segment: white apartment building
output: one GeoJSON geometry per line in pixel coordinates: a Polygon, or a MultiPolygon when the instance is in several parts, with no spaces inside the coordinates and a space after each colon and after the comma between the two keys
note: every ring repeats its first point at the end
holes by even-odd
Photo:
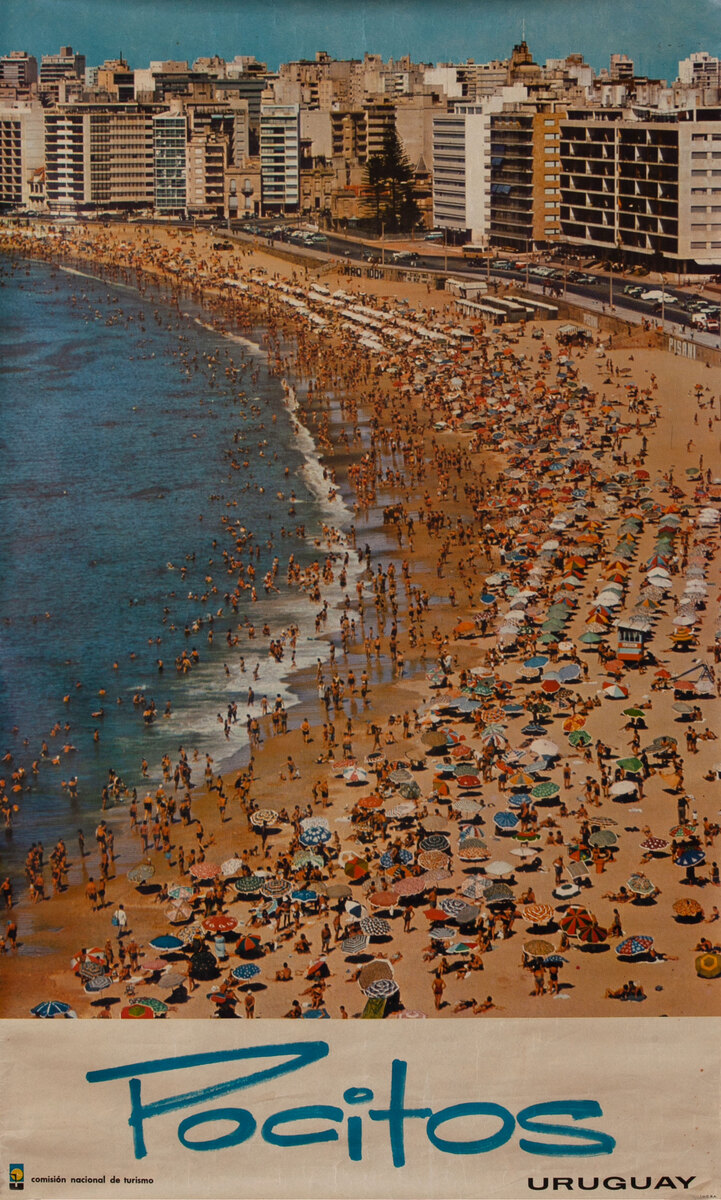
{"type": "Polygon", "coordinates": [[[491,114],[502,110],[504,102],[526,100],[527,92],[524,86],[502,89],[495,95],[477,104],[467,105],[455,104],[453,111],[433,118],[433,226],[459,232],[469,232],[472,244],[488,245],[491,215],[491,114]]]}
{"type": "Polygon", "coordinates": [[[297,208],[300,195],[299,184],[300,136],[299,106],[294,105],[261,104],[260,120],[261,193],[263,210],[278,211],[297,208]]]}
{"type": "Polygon", "coordinates": [[[72,105],[45,111],[45,153],[47,198],[51,209],[57,211],[73,211],[84,205],[132,207],[152,206],[154,199],[155,168],[153,111],[126,105],[72,105]]]}
{"type": "Polygon", "coordinates": [[[158,113],[153,119],[154,171],[154,204],[157,212],[162,214],[185,213],[187,203],[186,184],[186,160],[187,120],[185,114],[181,112],[158,113]]]}
{"type": "Polygon", "coordinates": [[[714,271],[721,267],[721,120],[704,118],[705,110],[697,109],[657,118],[627,110],[615,110],[604,119],[588,111],[575,111],[561,126],[561,233],[569,243],[625,252],[631,260],[682,270],[694,263],[714,271]]]}
{"type": "Polygon", "coordinates": [[[31,188],[32,174],[42,168],[45,161],[44,130],[44,112],[39,102],[0,104],[0,207],[30,206],[34,199],[31,188]]]}

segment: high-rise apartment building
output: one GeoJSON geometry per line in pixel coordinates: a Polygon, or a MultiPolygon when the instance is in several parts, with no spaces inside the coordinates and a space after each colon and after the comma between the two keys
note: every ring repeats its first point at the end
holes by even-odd
{"type": "Polygon", "coordinates": [[[157,113],[153,118],[154,182],[154,208],[160,214],[168,215],[185,213],[187,206],[186,191],[186,164],[187,120],[185,114],[180,112],[157,113]]]}
{"type": "Polygon", "coordinates": [[[52,210],[72,211],[84,205],[127,208],[152,206],[154,198],[155,160],[152,110],[137,106],[82,104],[45,111],[45,142],[47,199],[52,210]]]}
{"type": "Polygon", "coordinates": [[[260,116],[260,149],[262,205],[263,211],[276,211],[295,210],[298,206],[300,197],[299,188],[300,144],[299,109],[297,105],[262,104],[260,116]]]}
{"type": "Polygon", "coordinates": [[[695,264],[713,266],[721,262],[721,122],[718,110],[693,109],[669,115],[616,109],[602,115],[588,110],[572,111],[561,126],[561,197],[560,220],[562,237],[572,244],[622,252],[631,261],[687,270],[695,264]]]}
{"type": "Polygon", "coordinates": [[[44,115],[41,105],[37,102],[0,104],[0,208],[30,206],[34,200],[32,184],[34,173],[42,168],[45,160],[44,141],[44,115]]]}
{"type": "Polygon", "coordinates": [[[38,80],[38,67],[36,58],[23,51],[13,51],[6,55],[0,57],[0,84],[9,86],[19,91],[29,90],[38,80]]]}

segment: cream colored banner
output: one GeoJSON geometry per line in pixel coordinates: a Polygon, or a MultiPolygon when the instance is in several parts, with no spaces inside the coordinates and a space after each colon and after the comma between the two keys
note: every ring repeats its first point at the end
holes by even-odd
{"type": "Polygon", "coordinates": [[[104,1025],[67,1021],[2,1023],[3,1074],[2,1193],[28,1199],[112,1198],[293,1200],[384,1197],[485,1200],[513,1200],[536,1195],[691,1196],[698,1200],[721,1195],[719,1020],[650,1019],[387,1023],[369,1028],[330,1022],[163,1022],[104,1025]]]}

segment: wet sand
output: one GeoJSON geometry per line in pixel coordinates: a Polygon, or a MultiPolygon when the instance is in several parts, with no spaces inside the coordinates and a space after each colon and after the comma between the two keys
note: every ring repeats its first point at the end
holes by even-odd
{"type": "MultiPolygon", "coordinates": [[[[523,332],[479,330],[469,354],[457,341],[383,356],[362,350],[336,317],[317,338],[255,283],[254,308],[298,339],[295,361],[278,364],[289,380],[314,378],[313,398],[303,416],[355,512],[355,552],[372,545],[361,611],[351,588],[349,614],[357,628],[334,652],[344,693],[330,709],[338,744],[331,761],[344,760],[343,731],[352,717],[351,751],[362,769],[376,742],[390,764],[405,761],[421,795],[408,817],[384,822],[381,815],[404,801],[389,780],[345,781],[340,770],[318,760],[327,751],[314,674],[294,686],[305,698],[287,734],[273,735],[270,718],[262,718],[250,789],[235,788],[238,771],[223,781],[228,806],[221,821],[217,791],[203,788],[203,762],[193,763],[192,815],[202,825],[205,860],[220,865],[235,855],[296,889],[346,885],[363,910],[390,923],[358,956],[346,957],[336,933],[354,931],[354,914],[332,900],[292,911],[289,938],[259,891],[239,900],[231,881],[220,908],[239,923],[226,940],[228,959],[186,997],[176,995],[168,1016],[209,1018],[220,1008],[210,996],[233,967],[256,963],[260,973],[249,984],[236,983],[237,1015],[255,998],[255,1017],[279,1017],[315,1005],[333,1017],[361,1015],[367,998],[352,975],[377,956],[380,975],[394,975],[387,1013],[419,1012],[427,1016],[702,1015],[718,1012],[719,980],[699,978],[694,965],[702,937],[716,946],[721,932],[715,917],[719,887],[711,881],[721,784],[714,768],[721,760],[715,739],[699,736],[695,752],[687,746],[687,729],[702,734],[720,729],[718,694],[695,698],[702,716],[690,722],[674,709],[673,677],[701,661],[713,669],[719,624],[718,526],[698,522],[704,507],[719,508],[712,477],[702,488],[686,478],[686,468],[706,469],[720,462],[718,372],[645,346],[641,331],[607,348],[567,349],[575,379],[558,380],[557,324],[530,323],[523,332]],[[635,606],[663,526],[664,510],[675,518],[669,584],[654,601],[651,649],[657,660],[643,672],[625,665],[617,681],[629,690],[626,699],[607,699],[603,685],[616,678],[582,642],[595,598],[615,571],[623,582],[624,611],[635,606]],[[625,802],[604,793],[597,804],[586,777],[601,787],[598,742],[610,748],[604,763],[612,786],[616,762],[632,753],[633,730],[623,712],[629,705],[642,705],[641,747],[672,735],[682,758],[683,786],[669,777],[674,772],[652,753],[641,797],[625,802]],[[535,736],[552,739],[560,752],[532,773],[559,791],[537,805],[537,822],[524,816],[527,837],[499,831],[493,815],[509,811],[506,768],[538,765],[535,736]],[[451,912],[434,923],[456,932],[440,942],[427,913],[506,861],[514,870],[496,876],[511,887],[509,905],[486,904],[479,882],[473,923],[455,926],[451,912]],[[559,658],[526,678],[518,673],[529,658],[548,649],[539,641],[546,610],[560,589],[576,600],[559,658]],[[530,719],[529,693],[541,692],[549,667],[588,663],[588,673],[563,688],[565,706],[543,692],[548,708],[540,735],[523,734],[530,719]],[[324,816],[333,854],[310,874],[289,868],[302,843],[300,820],[324,816]],[[609,829],[618,840],[609,852],[588,860],[588,884],[574,895],[557,895],[555,861],[566,886],[591,834],[609,829]],[[485,583],[505,568],[527,600],[526,643],[498,638],[511,603],[503,585],[485,583]],[[474,753],[466,771],[482,781],[465,789],[440,768],[456,760],[451,743],[427,754],[433,727],[448,729],[474,753]],[[589,466],[555,474],[552,453],[535,448],[542,433],[551,446],[569,431],[577,435],[589,466]],[[696,565],[706,586],[691,625],[673,625],[687,569],[696,565]],[[424,874],[423,854],[444,854],[447,873],[410,900],[392,890],[404,881],[424,874]],[[614,948],[627,934],[649,936],[665,960],[619,959],[614,948]],[[604,938],[563,937],[569,903],[583,904],[604,938]],[[523,947],[539,937],[564,958],[557,985],[523,947]],[[483,849],[464,859],[459,835],[475,801],[483,849]],[[308,968],[320,959],[326,923],[331,931],[324,992],[314,991],[308,968]],[[693,883],[673,858],[698,842],[704,855],[693,883]],[[635,874],[643,873],[657,890],[650,899],[617,897],[635,874]],[[590,762],[562,728],[575,715],[590,736],[590,762]],[[263,841],[251,818],[256,809],[287,813],[263,841]],[[529,888],[552,917],[539,927],[523,917],[529,888]],[[647,997],[639,1004],[605,997],[632,979],[647,997]],[[583,542],[592,552],[572,585],[568,563],[583,542]],[[672,907],[678,899],[697,900],[703,915],[680,919],[672,907]],[[239,937],[258,936],[267,953],[238,956],[239,937]],[[671,835],[687,796],[686,817],[694,826],[685,841],[671,835]],[[369,866],[352,882],[343,857],[353,854],[369,866]],[[383,508],[403,505],[403,522],[383,526],[383,508]],[[465,696],[484,705],[464,716],[449,705],[465,696]],[[540,858],[539,870],[512,854],[525,844],[540,858]],[[435,973],[445,956],[441,1007],[435,1010],[435,973]],[[670,634],[688,627],[691,649],[676,649],[670,634]],[[371,683],[367,705],[358,694],[365,661],[371,683]],[[543,413],[543,429],[525,426],[518,415],[543,413]],[[485,689],[464,688],[474,670],[489,681],[485,689]],[[396,584],[397,640],[388,569],[393,566],[396,584]],[[489,757],[487,726],[504,726],[489,757]],[[314,784],[328,784],[327,802],[313,803],[314,784]],[[376,830],[358,819],[364,812],[381,814],[376,830]],[[617,908],[623,935],[606,935],[617,908]],[[632,553],[617,561],[613,550],[625,539],[632,553]],[[427,836],[445,838],[436,850],[419,845],[427,836]],[[590,390],[580,401],[568,402],[575,385],[590,390]],[[604,484],[621,476],[615,503],[604,484]],[[429,679],[445,654],[451,669],[429,679]],[[525,712],[508,716],[502,705],[517,702],[525,712]],[[391,892],[389,908],[368,898],[391,892]],[[349,695],[348,669],[356,674],[356,695],[349,695]],[[667,842],[646,853],[649,835],[667,842]],[[298,726],[306,716],[311,727],[307,742],[298,726]],[[537,362],[546,344],[552,353],[548,364],[537,362]],[[288,779],[289,754],[300,777],[288,779]],[[473,1013],[490,994],[494,1007],[473,1013]],[[406,866],[398,861],[404,849],[414,857],[406,866]],[[296,948],[303,932],[310,953],[296,948]]],[[[110,996],[115,1017],[123,1005],[143,996],[171,1000],[163,975],[132,971],[104,991],[88,994],[70,968],[70,957],[110,939],[118,963],[112,915],[122,901],[140,966],[159,956],[148,944],[170,927],[156,892],[164,884],[194,885],[190,874],[179,875],[177,847],[199,850],[198,825],[170,824],[170,865],[160,849],[144,855],[125,800],[104,815],[117,835],[105,907],[93,913],[83,891],[99,853],[91,835],[82,864],[69,838],[70,888],[46,901],[30,905],[24,895],[12,910],[19,923],[19,950],[0,961],[0,1012],[16,1018],[45,998],[65,1001],[82,1017],[97,1016],[110,996]],[[139,890],[125,877],[147,856],[155,870],[149,886],[139,890]]],[[[364,292],[369,307],[407,297],[414,309],[443,309],[448,301],[424,285],[350,279],[324,272],[319,282],[330,291],[364,292]]],[[[94,261],[141,258],[151,266],[147,232],[137,227],[102,232],[102,248],[89,243],[72,249],[94,261]]],[[[304,269],[255,251],[232,267],[240,281],[259,268],[308,292],[304,269]]],[[[227,254],[213,262],[208,237],[198,234],[196,262],[207,287],[229,270],[227,254]]],[[[173,241],[168,230],[153,251],[158,271],[173,241]]],[[[186,972],[186,955],[170,953],[170,970],[186,972]]],[[[208,884],[195,887],[201,920],[208,884]]],[[[332,684],[333,665],[324,664],[323,683],[332,684]]]]}

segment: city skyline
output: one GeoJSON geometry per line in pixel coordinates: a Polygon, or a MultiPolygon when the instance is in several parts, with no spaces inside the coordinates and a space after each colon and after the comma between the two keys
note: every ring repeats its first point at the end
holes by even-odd
{"type": "Polygon", "coordinates": [[[622,0],[599,0],[591,5],[559,0],[480,0],[458,0],[451,8],[457,19],[448,22],[448,9],[435,0],[395,0],[391,3],[357,0],[319,5],[312,0],[288,0],[282,5],[252,0],[208,0],[200,6],[187,0],[130,0],[123,8],[124,23],[119,29],[116,6],[109,0],[95,0],[91,8],[85,0],[26,0],[8,0],[2,23],[3,50],[25,49],[37,56],[54,52],[60,44],[71,44],[94,65],[121,53],[135,67],[157,59],[189,60],[205,55],[254,55],[275,69],[280,62],[312,57],[320,49],[334,57],[362,57],[365,52],[397,58],[405,54],[420,62],[481,61],[505,57],[524,34],[537,62],[579,51],[595,69],[607,65],[611,52],[626,52],[634,61],[639,74],[674,79],[678,61],[696,50],[721,53],[721,3],[717,0],[699,0],[691,8],[673,0],[629,5],[622,0]],[[651,8],[659,37],[648,38],[648,21],[651,8]]]}

